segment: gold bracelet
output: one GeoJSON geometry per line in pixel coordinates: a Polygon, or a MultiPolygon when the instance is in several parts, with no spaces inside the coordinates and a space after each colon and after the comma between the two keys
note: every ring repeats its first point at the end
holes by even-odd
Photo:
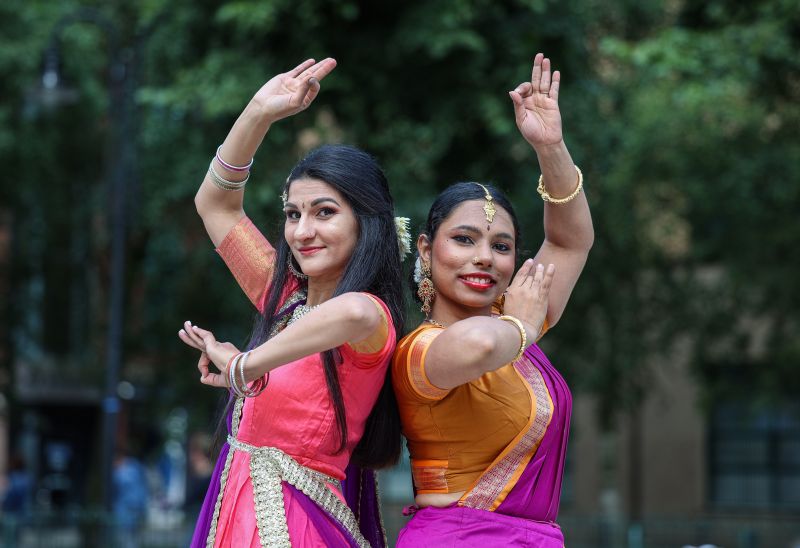
{"type": "Polygon", "coordinates": [[[514,362],[520,359],[524,352],[527,347],[527,335],[523,325],[521,321],[514,316],[506,315],[501,315],[497,319],[509,322],[515,325],[520,332],[521,342],[519,350],[517,354],[513,360],[514,362]]]}
{"type": "Polygon", "coordinates": [[[564,204],[574,199],[579,194],[582,189],[583,183],[583,176],[581,171],[576,165],[575,168],[577,172],[578,180],[575,190],[568,196],[564,198],[554,198],[549,194],[545,188],[543,180],[543,175],[540,175],[538,183],[537,191],[542,197],[543,201],[558,204],[564,204]]]}

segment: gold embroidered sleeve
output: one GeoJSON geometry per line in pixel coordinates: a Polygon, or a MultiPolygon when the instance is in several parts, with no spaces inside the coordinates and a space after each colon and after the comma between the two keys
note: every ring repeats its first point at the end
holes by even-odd
{"type": "Polygon", "coordinates": [[[263,296],[271,280],[274,269],[276,251],[246,215],[228,233],[216,250],[223,259],[239,285],[252,303],[260,310],[263,296]]]}

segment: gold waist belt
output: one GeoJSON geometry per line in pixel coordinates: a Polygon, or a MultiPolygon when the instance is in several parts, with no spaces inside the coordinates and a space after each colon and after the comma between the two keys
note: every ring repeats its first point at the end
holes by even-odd
{"type": "Polygon", "coordinates": [[[245,452],[250,455],[250,476],[253,487],[255,512],[261,547],[291,548],[291,544],[285,512],[282,484],[284,480],[306,495],[339,523],[356,541],[360,547],[369,548],[369,544],[360,532],[355,516],[349,507],[330,490],[328,483],[341,489],[339,480],[303,466],[281,450],[273,447],[259,447],[248,444],[229,436],[228,443],[233,450],[245,452]]]}

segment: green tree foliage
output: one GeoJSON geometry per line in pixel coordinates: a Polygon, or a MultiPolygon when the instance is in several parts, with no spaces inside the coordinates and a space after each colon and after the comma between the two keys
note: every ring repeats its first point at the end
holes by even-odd
{"type": "MultiPolygon", "coordinates": [[[[563,321],[543,342],[574,387],[598,393],[606,416],[638,402],[649,384],[652,361],[690,343],[691,359],[710,397],[730,397],[741,384],[768,397],[797,393],[799,287],[796,280],[800,255],[791,251],[800,237],[796,211],[800,202],[800,77],[797,57],[800,16],[792,1],[737,2],[548,0],[386,2],[305,0],[171,1],[155,0],[133,3],[12,1],[0,6],[0,91],[0,160],[7,168],[0,199],[16,211],[18,280],[41,268],[59,269],[59,260],[81,274],[92,298],[84,316],[87,361],[100,367],[108,239],[105,200],[109,130],[107,82],[109,60],[107,36],[93,25],[74,24],[61,33],[62,65],[67,81],[78,90],[76,102],[47,110],[36,90],[50,33],[61,16],[91,5],[113,20],[135,70],[128,75],[136,120],[127,137],[135,143],[136,159],[130,180],[133,226],[130,233],[125,376],[144,387],[156,413],[179,402],[193,407],[204,422],[215,396],[196,382],[192,354],[180,346],[175,333],[187,318],[241,345],[246,339],[252,311],[213,252],[191,202],[212,153],[251,94],[267,78],[309,57],[334,56],[340,63],[310,110],[274,126],[258,154],[246,201],[247,212],[274,238],[280,234],[278,187],[303,152],[324,141],[349,141],[375,154],[386,168],[400,211],[420,226],[437,191],[458,180],[489,180],[508,190],[523,221],[525,249],[534,252],[541,240],[542,203],[534,191],[538,172],[535,156],[517,132],[507,91],[529,76],[534,53],[544,50],[563,73],[561,99],[568,146],[584,172],[597,234],[595,248],[563,321]],[[73,260],[77,256],[90,262],[85,273],[73,260]]],[[[52,321],[75,322],[70,294],[46,303],[64,309],[52,321]]],[[[72,351],[68,339],[51,351],[72,351]]],[[[64,274],[49,274],[54,288],[64,274]]]]}

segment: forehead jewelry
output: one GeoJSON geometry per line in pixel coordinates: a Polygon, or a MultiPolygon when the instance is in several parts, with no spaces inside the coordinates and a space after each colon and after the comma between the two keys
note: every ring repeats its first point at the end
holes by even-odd
{"type": "Polygon", "coordinates": [[[485,193],[484,200],[485,198],[485,203],[483,209],[486,215],[486,220],[491,224],[494,216],[496,212],[493,202],[493,198],[486,187],[479,183],[475,183],[482,188],[485,193]]]}
{"type": "Polygon", "coordinates": [[[280,196],[281,198],[283,207],[285,208],[286,204],[288,201],[288,189],[290,181],[291,173],[287,178],[285,182],[284,189],[280,196]]]}

